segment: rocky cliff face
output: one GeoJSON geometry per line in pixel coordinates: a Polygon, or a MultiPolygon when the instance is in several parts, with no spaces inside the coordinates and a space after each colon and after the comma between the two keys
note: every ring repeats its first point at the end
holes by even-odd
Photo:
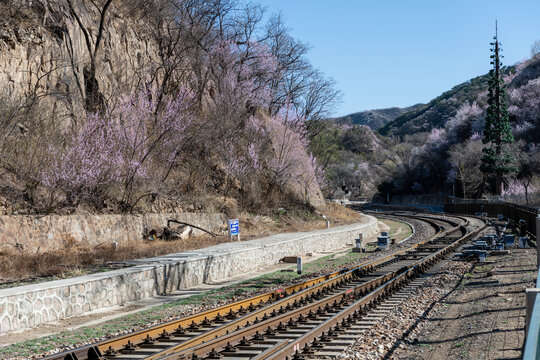
{"type": "MultiPolygon", "coordinates": [[[[90,65],[90,53],[81,27],[70,10],[67,2],[63,0],[37,0],[29,1],[19,0],[0,4],[0,11],[6,15],[0,21],[0,83],[4,90],[2,95],[6,101],[44,101],[54,117],[67,117],[82,112],[90,83],[88,76],[88,69],[90,65]]],[[[103,39],[96,53],[96,77],[100,92],[105,100],[116,94],[126,92],[146,80],[154,59],[158,56],[152,39],[148,32],[148,28],[133,5],[113,2],[105,17],[103,39]]],[[[89,35],[90,48],[95,46],[100,17],[99,9],[87,1],[72,0],[74,10],[89,35]]]]}
{"type": "MultiPolygon", "coordinates": [[[[132,93],[136,89],[157,87],[162,75],[164,46],[158,46],[160,24],[155,16],[157,2],[138,0],[128,1],[113,1],[102,16],[103,7],[108,1],[66,0],[8,0],[0,2],[0,38],[0,108],[4,105],[18,107],[30,104],[39,105],[39,116],[67,125],[88,111],[92,112],[97,109],[89,105],[89,98],[113,107],[119,95],[132,93]]],[[[291,180],[287,189],[292,190],[297,196],[314,206],[325,205],[317,182],[310,184],[309,189],[301,188],[291,180]]],[[[204,92],[201,97],[201,108],[211,100],[211,96],[204,92]]],[[[303,148],[302,158],[309,158],[303,148]]]]}

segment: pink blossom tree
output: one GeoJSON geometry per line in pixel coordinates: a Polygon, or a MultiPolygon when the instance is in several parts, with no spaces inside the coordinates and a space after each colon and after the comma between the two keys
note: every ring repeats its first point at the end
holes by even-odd
{"type": "Polygon", "coordinates": [[[161,182],[165,181],[182,147],[186,129],[194,121],[191,111],[193,97],[187,89],[183,89],[174,98],[158,100],[158,94],[145,91],[140,91],[131,96],[123,98],[118,106],[103,113],[89,116],[83,121],[81,126],[66,134],[63,146],[50,146],[45,157],[49,165],[42,168],[37,177],[40,183],[56,192],[63,192],[67,201],[73,203],[81,199],[90,200],[98,207],[105,196],[116,187],[121,193],[119,200],[127,210],[131,210],[141,198],[154,193],[150,189],[161,182]]]}
{"type": "Polygon", "coordinates": [[[469,138],[473,133],[482,131],[483,127],[483,118],[484,110],[476,101],[471,104],[466,104],[459,108],[455,116],[448,121],[445,126],[446,134],[446,139],[451,143],[457,143],[464,139],[469,138]]]}
{"type": "Polygon", "coordinates": [[[526,84],[509,92],[509,113],[515,118],[516,122],[514,129],[516,133],[516,136],[529,140],[537,139],[540,134],[540,128],[538,124],[540,120],[540,79],[535,79],[530,81],[526,84]]]}

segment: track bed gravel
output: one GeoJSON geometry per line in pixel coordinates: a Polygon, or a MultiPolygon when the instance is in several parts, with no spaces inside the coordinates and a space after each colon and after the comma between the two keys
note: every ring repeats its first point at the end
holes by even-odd
{"type": "Polygon", "coordinates": [[[389,358],[406,360],[419,359],[439,360],[456,359],[521,359],[525,334],[524,330],[525,318],[525,288],[534,287],[535,276],[536,249],[512,249],[509,255],[488,258],[489,262],[477,264],[472,272],[466,274],[462,282],[446,296],[426,316],[404,341],[400,343],[397,349],[389,358]]]}
{"type": "Polygon", "coordinates": [[[343,359],[388,359],[411,360],[485,359],[521,359],[524,340],[525,306],[525,288],[534,287],[536,255],[536,249],[512,249],[509,255],[489,257],[486,263],[473,263],[450,261],[443,265],[417,290],[415,294],[407,299],[382,321],[361,336],[357,343],[339,357],[343,359]]]}
{"type": "MultiPolygon", "coordinates": [[[[408,340],[415,333],[414,329],[423,326],[423,318],[428,314],[436,312],[442,307],[441,300],[454,290],[456,286],[463,278],[473,265],[469,263],[450,261],[435,269],[429,271],[425,282],[410,296],[395,308],[381,321],[360,336],[356,343],[339,356],[340,359],[364,359],[371,360],[387,358],[393,360],[395,352],[405,348],[408,340]]],[[[410,359],[418,359],[414,357],[410,359]]]]}
{"type": "MultiPolygon", "coordinates": [[[[264,286],[257,286],[256,290],[247,291],[240,294],[233,290],[247,286],[243,283],[215,291],[222,292],[227,295],[222,297],[211,296],[207,297],[203,294],[196,296],[197,300],[189,298],[153,309],[96,325],[82,328],[76,331],[63,331],[47,337],[13,345],[0,350],[0,358],[17,359],[30,358],[35,359],[91,343],[127,333],[163,322],[173,320],[228,303],[286,286],[310,278],[350,266],[357,262],[334,264],[327,262],[322,268],[307,275],[286,280],[264,286]],[[25,352],[29,355],[21,355],[25,352]]],[[[378,251],[362,254],[362,261],[378,258],[389,252],[392,252],[433,236],[434,230],[430,225],[422,221],[411,219],[405,219],[415,227],[415,234],[403,243],[398,244],[383,252],[378,251]]],[[[400,220],[399,216],[394,219],[400,220]]]]}

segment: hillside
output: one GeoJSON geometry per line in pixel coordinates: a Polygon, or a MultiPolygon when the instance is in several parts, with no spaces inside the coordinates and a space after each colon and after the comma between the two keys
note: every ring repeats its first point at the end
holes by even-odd
{"type": "MultiPolygon", "coordinates": [[[[479,168],[484,122],[484,114],[487,104],[486,96],[488,75],[483,75],[456,86],[431,101],[397,117],[377,132],[368,126],[353,124],[353,116],[334,119],[325,138],[325,148],[334,151],[334,160],[326,169],[333,188],[338,189],[344,187],[351,190],[353,197],[370,197],[378,190],[393,194],[420,194],[442,192],[475,197],[489,191],[489,183],[483,184],[484,178],[479,168]],[[462,182],[456,172],[456,167],[466,160],[467,165],[458,169],[468,171],[462,182]]],[[[506,196],[520,197],[522,203],[535,200],[533,194],[540,189],[540,82],[540,55],[506,69],[504,78],[507,83],[509,111],[513,135],[516,141],[508,150],[512,152],[520,172],[506,179],[506,196]]],[[[355,114],[361,119],[369,118],[369,111],[355,114]]],[[[386,115],[397,112],[386,108],[381,114],[386,115]]],[[[338,190],[335,196],[341,196],[338,190]]]]}
{"type": "Polygon", "coordinates": [[[0,213],[143,212],[173,212],[194,209],[201,211],[266,211],[287,206],[311,209],[324,205],[315,160],[307,151],[306,123],[328,112],[338,95],[330,80],[311,66],[306,55],[309,48],[289,35],[279,17],[263,21],[263,9],[252,3],[237,9],[234,0],[191,2],[165,0],[124,2],[101,0],[89,2],[81,0],[9,0],[0,2],[0,54],[0,130],[0,213]],[[315,100],[306,101],[314,84],[322,96],[315,100]]]}
{"type": "Polygon", "coordinates": [[[397,117],[379,130],[382,135],[396,135],[400,137],[417,133],[429,131],[434,128],[442,128],[447,121],[456,115],[457,111],[462,104],[473,101],[483,91],[487,88],[487,75],[482,75],[454,87],[450,90],[445,92],[428,103],[413,111],[404,114],[397,117]]]}
{"type": "MultiPolygon", "coordinates": [[[[488,75],[486,74],[474,78],[468,81],[458,85],[440,95],[425,105],[421,105],[411,111],[398,116],[383,127],[379,129],[379,133],[386,136],[395,135],[402,137],[406,135],[411,135],[422,132],[428,132],[435,128],[444,128],[446,123],[456,115],[460,107],[465,104],[475,102],[481,93],[486,91],[488,75]]],[[[526,85],[530,80],[534,80],[540,76],[540,59],[537,58],[520,65],[522,67],[516,70],[516,66],[511,66],[504,68],[504,73],[509,82],[507,85],[509,91],[526,85]]]]}
{"type": "Polygon", "coordinates": [[[341,117],[335,118],[332,120],[336,123],[342,125],[365,125],[369,127],[373,130],[378,130],[401,115],[409,112],[413,112],[424,106],[424,104],[417,104],[412,106],[404,108],[395,107],[383,109],[377,109],[364,111],[355,113],[341,117]]]}

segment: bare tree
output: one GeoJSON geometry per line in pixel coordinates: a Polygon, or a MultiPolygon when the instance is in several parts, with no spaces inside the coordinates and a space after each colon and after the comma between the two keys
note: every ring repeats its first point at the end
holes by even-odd
{"type": "Polygon", "coordinates": [[[107,11],[113,0],[106,0],[104,4],[100,5],[94,1],[90,1],[97,9],[100,15],[97,35],[95,41],[92,37],[90,28],[84,25],[71,0],[66,0],[72,14],[80,27],[83,34],[90,59],[90,64],[84,67],[83,72],[85,87],[85,106],[88,112],[94,112],[102,108],[104,102],[103,97],[99,89],[99,85],[96,76],[96,65],[98,52],[103,36],[107,11]]]}
{"type": "Polygon", "coordinates": [[[470,141],[452,146],[449,152],[450,157],[449,159],[452,166],[451,177],[453,177],[461,184],[462,188],[463,197],[472,196],[480,189],[483,183],[483,176],[480,168],[481,160],[479,154],[481,153],[482,145],[481,141],[468,140],[470,141]]]}
{"type": "Polygon", "coordinates": [[[517,163],[519,171],[516,176],[516,180],[521,184],[524,190],[527,207],[529,204],[529,193],[534,184],[535,180],[540,172],[540,149],[531,144],[526,146],[523,141],[519,141],[516,145],[514,152],[516,153],[517,163]]]}
{"type": "Polygon", "coordinates": [[[335,81],[325,76],[311,65],[306,56],[310,47],[295,39],[289,34],[289,30],[284,24],[281,15],[271,17],[265,29],[264,42],[278,61],[278,75],[272,81],[271,86],[275,95],[269,111],[273,114],[285,105],[292,105],[299,115],[299,119],[306,121],[306,133],[310,140],[325,128],[319,121],[329,117],[336,104],[340,101],[341,93],[335,89],[335,81]]]}

